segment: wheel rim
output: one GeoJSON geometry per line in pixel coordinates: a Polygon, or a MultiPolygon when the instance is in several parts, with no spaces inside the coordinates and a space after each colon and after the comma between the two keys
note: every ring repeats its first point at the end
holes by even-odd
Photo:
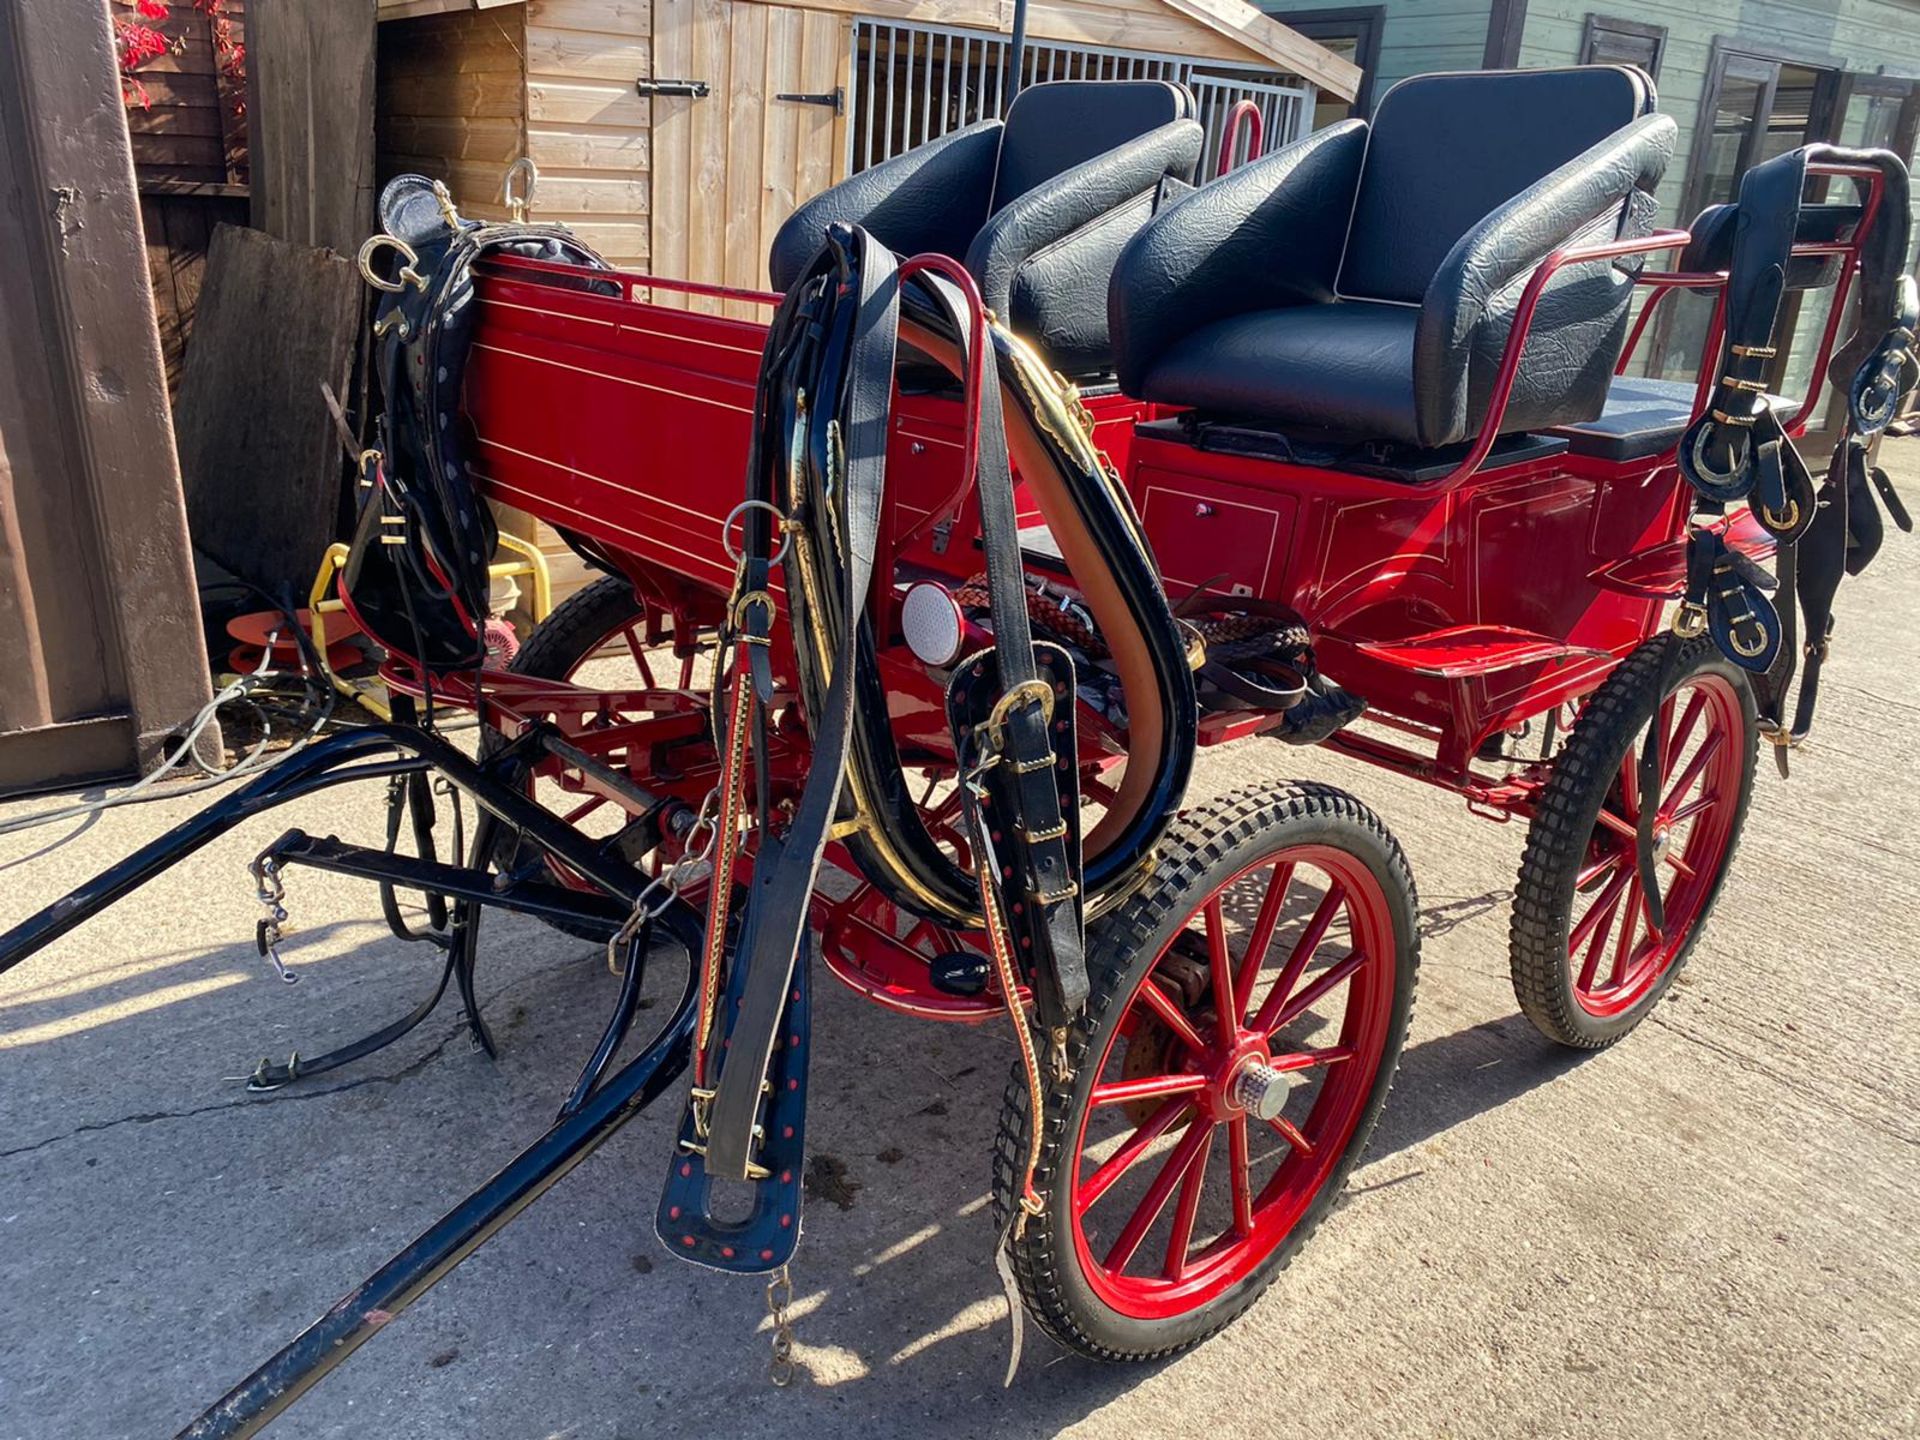
{"type": "MultiPolygon", "coordinates": [[[[636,599],[637,610],[631,617],[608,627],[555,679],[606,690],[636,689],[693,692],[699,655],[678,656],[673,653],[670,627],[663,640],[659,618],[666,614],[645,599],[636,599]]],[[[529,796],[545,800],[560,818],[602,840],[631,818],[606,797],[545,779],[528,781],[529,796]]],[[[599,894],[598,887],[549,855],[546,863],[550,878],[567,889],[599,894]]],[[[646,718],[657,712],[613,710],[602,721],[609,726],[646,718]]]]}
{"type": "Polygon", "coordinates": [[[1737,686],[1722,675],[1705,673],[1689,677],[1661,702],[1649,724],[1662,727],[1662,776],[1653,816],[1665,924],[1655,929],[1638,872],[1637,830],[1646,798],[1639,794],[1638,764],[1648,728],[1631,744],[1603,800],[1583,865],[1574,882],[1575,901],[1568,934],[1568,962],[1574,1000],[1592,1017],[1611,1020],[1633,1009],[1653,992],[1687,946],[1712,895],[1733,839],[1747,741],[1745,713],[1737,686]]]}
{"type": "Polygon", "coordinates": [[[1111,1026],[1080,1121],[1069,1178],[1072,1233],[1082,1272],[1100,1299],[1120,1313],[1149,1321],[1191,1313],[1248,1277],[1291,1235],[1337,1169],[1370,1103],[1392,1021],[1397,957],[1394,928],[1384,891],[1370,870],[1350,853],[1302,845],[1266,856],[1237,872],[1204,898],[1162,950],[1111,1026]],[[1271,1096],[1273,1083],[1288,1087],[1278,1115],[1268,1122],[1248,1107],[1250,1090],[1271,1096]],[[1122,1037],[1155,1055],[1146,1067],[1117,1048],[1122,1037]],[[1212,998],[1232,990],[1234,1003],[1222,1008],[1212,998]]]}

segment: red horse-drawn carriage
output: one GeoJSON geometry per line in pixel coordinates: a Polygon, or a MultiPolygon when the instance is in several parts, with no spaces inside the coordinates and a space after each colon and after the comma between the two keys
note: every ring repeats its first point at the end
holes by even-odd
{"type": "MultiPolygon", "coordinates": [[[[1190,191],[1202,133],[1175,85],[1045,84],[990,120],[858,175],[802,207],[775,242],[770,294],[730,291],[610,270],[557,227],[470,225],[428,181],[396,181],[361,265],[378,288],[388,408],[365,464],[369,495],[342,595],[386,648],[397,721],[325,739],[0,940],[4,969],[239,819],[326,784],[387,778],[395,836],[413,816],[414,855],[289,832],[256,862],[272,949],[286,870],[304,863],[423,893],[477,1038],[492,1047],[471,992],[479,909],[502,905],[603,940],[620,981],[611,1021],[550,1132],[205,1416],[193,1434],[250,1434],[690,1066],[694,1077],[655,1224],[668,1249],[718,1269],[783,1276],[799,1232],[812,947],[834,977],[886,1008],[936,1021],[1011,1019],[1018,1050],[991,1169],[1004,1275],[1049,1334],[1094,1358],[1145,1359],[1192,1345],[1248,1306],[1331,1207],[1384,1102],[1411,1012],[1418,950],[1413,878],[1386,827],[1352,796],[1309,780],[1181,809],[1195,747],[1257,737],[1330,748],[1455,790],[1479,813],[1529,822],[1510,956],[1520,1005],[1548,1037],[1588,1049],[1617,1041],[1655,1005],[1701,931],[1738,842],[1763,732],[1783,751],[1804,736],[1839,575],[1872,557],[1883,505],[1906,520],[1868,449],[1912,378],[1906,175],[1890,155],[1813,147],[1767,163],[1687,233],[1650,222],[1674,132],[1638,71],[1587,69],[1421,77],[1393,89],[1370,124],[1349,120],[1190,191]],[[557,609],[505,670],[482,663],[489,520],[481,496],[536,514],[608,574],[557,609]],[[1716,297],[1698,382],[1629,375],[1658,303],[1679,288],[1716,297]],[[1771,393],[1787,293],[1827,292],[1813,392],[1795,402],[1771,393]],[[655,1041],[616,1071],[649,954],[686,955],[684,995],[655,1041]],[[1817,483],[1796,454],[1829,368],[1849,392],[1833,465],[1817,483]],[[468,852],[443,862],[432,850],[434,772],[481,808],[468,852]],[[478,712],[486,739],[476,759],[432,733],[443,711],[478,712]]],[[[321,1060],[261,1066],[263,1088],[351,1060],[416,1023],[433,1004],[321,1060]]]]}

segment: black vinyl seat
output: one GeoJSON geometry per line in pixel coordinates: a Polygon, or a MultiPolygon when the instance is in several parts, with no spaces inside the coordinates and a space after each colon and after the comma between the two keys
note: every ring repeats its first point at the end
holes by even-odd
{"type": "MultiPolygon", "coordinates": [[[[1589,66],[1569,69],[1428,75],[1400,82],[1382,99],[1372,123],[1344,121],[1216,181],[1164,209],[1128,245],[1115,268],[1108,308],[1119,381],[1135,397],[1239,418],[1431,448],[1461,443],[1479,432],[1522,288],[1538,264],[1560,246],[1650,234],[1656,187],[1674,147],[1675,125],[1655,112],[1652,82],[1631,67],[1589,66]]],[[[1534,317],[1526,357],[1503,419],[1503,434],[1599,417],[1626,331],[1634,261],[1569,265],[1548,283],[1534,317]]]]}
{"type": "Polygon", "coordinates": [[[856,174],[804,204],[782,225],[770,250],[770,276],[775,289],[785,291],[818,249],[828,224],[857,223],[898,254],[937,252],[965,262],[986,302],[1016,332],[1036,345],[1054,367],[1077,377],[1111,370],[1106,286],[1119,251],[1150,217],[1163,180],[1191,181],[1204,143],[1192,96],[1183,86],[1157,81],[1060,81],[1023,89],[1002,120],[980,121],[856,174]]]}

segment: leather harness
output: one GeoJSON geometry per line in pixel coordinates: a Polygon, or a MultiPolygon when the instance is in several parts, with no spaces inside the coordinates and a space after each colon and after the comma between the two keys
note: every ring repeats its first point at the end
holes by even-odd
{"type": "MultiPolygon", "coordinates": [[[[723,1268],[757,1272],[786,1263],[796,1238],[798,1105],[804,1092],[805,966],[810,899],[835,821],[857,824],[844,794],[859,667],[872,663],[871,637],[863,629],[880,538],[886,447],[903,283],[915,284],[948,317],[972,367],[995,364],[964,270],[934,258],[909,263],[920,273],[905,282],[890,253],[859,228],[832,226],[825,247],[789,290],[769,330],[757,400],[737,583],[722,649],[737,656],[724,690],[723,774],[692,1092],[657,1228],[675,1252],[723,1268]],[[765,655],[774,610],[764,588],[776,558],[784,559],[785,594],[797,644],[831,656],[806,717],[813,738],[808,779],[784,829],[776,827],[761,780],[751,883],[736,928],[730,880],[749,753],[762,754],[772,685],[765,655]],[[761,1199],[745,1224],[717,1221],[708,1202],[712,1180],[752,1181],[761,1199]]],[[[1034,642],[1028,620],[1012,481],[998,383],[971,384],[982,536],[994,645],[956,664],[947,701],[989,947],[1038,1094],[1038,1060],[1020,992],[1029,989],[1056,1068],[1064,1067],[1066,1026],[1087,1000],[1071,662],[1059,648],[1034,642]]],[[[1029,1172],[1022,1193],[1036,1203],[1029,1172]]]]}
{"type": "Polygon", "coordinates": [[[1690,531],[1686,596],[1673,628],[1683,636],[1709,632],[1726,657],[1752,674],[1761,722],[1784,775],[1787,751],[1808,737],[1833,626],[1833,600],[1843,575],[1859,573],[1877,552],[1884,531],[1875,495],[1903,531],[1912,523],[1884,472],[1868,465],[1870,443],[1892,420],[1915,377],[1914,349],[1920,302],[1912,277],[1903,274],[1909,227],[1907,175],[1891,153],[1813,144],[1751,168],[1743,179],[1726,290],[1726,338],[1710,409],[1682,436],[1679,467],[1698,495],[1696,510],[1712,515],[1743,499],[1776,543],[1774,574],[1728,547],[1718,530],[1696,526],[1690,531]],[[1847,387],[1847,419],[1824,478],[1817,486],[1766,393],[1810,165],[1872,166],[1884,185],[1860,258],[1858,325],[1829,368],[1834,381],[1847,387]],[[1797,670],[1801,681],[1789,719],[1788,699],[1797,670]]]}

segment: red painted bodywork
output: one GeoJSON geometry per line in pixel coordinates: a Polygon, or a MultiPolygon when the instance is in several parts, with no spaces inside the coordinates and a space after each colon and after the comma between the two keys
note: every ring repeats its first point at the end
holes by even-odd
{"type": "MultiPolygon", "coordinates": [[[[1370,702],[1370,724],[1328,742],[1345,752],[1454,789],[1500,818],[1526,810],[1545,775],[1541,765],[1499,779],[1474,771],[1473,760],[1491,738],[1593,690],[1619,660],[1654,634],[1683,574],[1687,498],[1672,453],[1616,465],[1562,453],[1510,464],[1488,463],[1534,307],[1549,277],[1564,265],[1679,248],[1685,231],[1555,253],[1528,280],[1482,430],[1451,474],[1419,484],[1202,450],[1135,426],[1164,412],[1114,393],[1087,396],[1096,441],[1125,481],[1174,600],[1203,584],[1290,604],[1311,622],[1322,668],[1370,702]]],[[[705,312],[719,302],[771,312],[779,297],[525,260],[495,259],[482,266],[466,407],[476,430],[475,469],[485,492],[589,543],[687,637],[718,621],[734,575],[719,532],[741,496],[765,323],[705,312]]],[[[504,679],[441,699],[478,706],[507,733],[544,718],[645,783],[698,803],[712,769],[695,698],[683,690],[618,696],[504,679]]],[[[899,575],[963,583],[978,571],[977,508],[965,479],[963,407],[955,392],[905,390],[894,405],[884,525],[899,575]]],[[[889,1007],[934,1018],[977,1020],[997,1012],[999,999],[955,1000],[928,987],[921,957],[954,937],[905,923],[864,884],[847,900],[816,899],[828,962],[845,981],[889,1007]]],[[[880,614],[892,718],[904,754],[938,758],[948,752],[938,680],[886,637],[892,613],[880,614]]],[[[1206,745],[1272,728],[1275,715],[1208,713],[1197,737],[1206,745]]],[[[1836,291],[1816,373],[1823,375],[1858,255],[1857,235],[1836,291]]],[[[1654,300],[1674,289],[1723,287],[1725,275],[1644,273],[1654,300]]],[[[773,764],[777,784],[798,783],[806,766],[804,735],[793,734],[773,764]]],[[[1113,736],[1089,716],[1082,751],[1091,772],[1112,760],[1113,736]]],[[[562,783],[619,804],[618,793],[574,771],[562,783]]],[[[1736,521],[1736,547],[1759,554],[1765,539],[1736,521]]],[[[1817,384],[1790,429],[1816,413],[1817,384]]],[[[1717,354],[1722,329],[1717,313],[1706,343],[1717,354]]]]}

